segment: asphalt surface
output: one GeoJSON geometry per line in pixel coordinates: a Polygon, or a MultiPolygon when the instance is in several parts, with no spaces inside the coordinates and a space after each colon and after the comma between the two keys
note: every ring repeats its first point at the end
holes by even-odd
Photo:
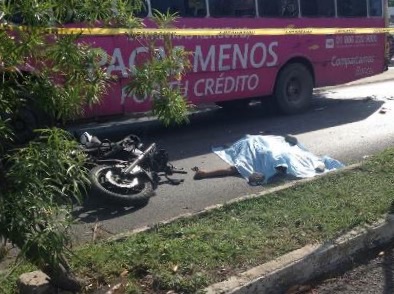
{"type": "Polygon", "coordinates": [[[232,143],[247,134],[274,134],[278,135],[293,134],[312,152],[319,155],[328,155],[347,164],[355,162],[390,146],[394,146],[394,80],[369,84],[340,87],[317,91],[311,109],[305,113],[291,116],[279,116],[258,105],[252,106],[247,110],[229,113],[219,109],[194,113],[188,126],[165,128],[156,122],[144,119],[134,119],[106,123],[99,126],[92,124],[74,129],[76,134],[87,130],[106,138],[119,138],[128,133],[138,133],[146,144],[154,142],[168,151],[173,164],[186,170],[189,174],[176,176],[186,181],[178,186],[163,184],[157,189],[157,193],[144,208],[120,207],[107,202],[97,202],[95,195],[91,195],[89,202],[74,212],[78,222],[73,230],[77,242],[89,241],[92,237],[92,229],[97,223],[101,229],[101,237],[106,237],[162,221],[182,214],[196,212],[208,206],[224,202],[249,193],[257,193],[267,188],[249,186],[243,178],[233,177],[196,181],[192,179],[193,173],[190,169],[195,166],[209,169],[227,166],[224,162],[211,152],[211,147],[232,143]]]}

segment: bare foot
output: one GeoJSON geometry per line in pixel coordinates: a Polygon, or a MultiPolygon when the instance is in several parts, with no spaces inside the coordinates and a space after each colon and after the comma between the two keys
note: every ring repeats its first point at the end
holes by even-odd
{"type": "Polygon", "coordinates": [[[196,172],[195,173],[193,179],[196,180],[203,179],[205,175],[205,172],[200,170],[197,166],[196,166],[192,168],[192,171],[196,172]]]}
{"type": "Polygon", "coordinates": [[[249,184],[254,185],[263,185],[265,180],[265,178],[264,174],[255,172],[251,175],[250,175],[248,180],[249,184]]]}

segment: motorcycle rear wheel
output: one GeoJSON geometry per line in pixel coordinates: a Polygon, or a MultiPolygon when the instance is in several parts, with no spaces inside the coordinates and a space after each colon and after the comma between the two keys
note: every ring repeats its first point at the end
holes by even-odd
{"type": "Polygon", "coordinates": [[[120,169],[115,166],[109,165],[100,165],[93,168],[90,172],[91,186],[93,194],[97,194],[102,197],[108,200],[113,201],[119,204],[134,206],[142,206],[146,205],[154,194],[153,185],[149,178],[145,175],[141,173],[136,175],[132,174],[126,176],[120,175],[120,169]]]}

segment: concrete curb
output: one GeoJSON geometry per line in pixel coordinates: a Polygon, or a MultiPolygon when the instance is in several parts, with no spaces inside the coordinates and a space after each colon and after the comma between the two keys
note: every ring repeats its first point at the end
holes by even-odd
{"type": "Polygon", "coordinates": [[[242,294],[249,294],[256,293],[260,294],[269,293],[283,293],[288,287],[301,284],[314,279],[333,270],[342,264],[350,262],[359,254],[368,250],[382,246],[394,240],[394,215],[388,215],[386,219],[379,222],[371,226],[355,230],[328,244],[321,244],[309,245],[280,257],[275,260],[254,268],[231,278],[225,281],[212,285],[204,290],[207,294],[221,293],[242,294]]]}

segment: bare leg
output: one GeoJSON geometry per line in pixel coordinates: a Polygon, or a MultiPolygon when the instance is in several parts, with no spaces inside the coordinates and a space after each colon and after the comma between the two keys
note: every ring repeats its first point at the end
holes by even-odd
{"type": "Polygon", "coordinates": [[[194,179],[197,180],[201,179],[208,178],[222,177],[239,175],[238,170],[233,166],[229,166],[231,167],[226,168],[208,171],[201,170],[197,167],[195,167],[191,170],[195,171],[194,179]]]}

